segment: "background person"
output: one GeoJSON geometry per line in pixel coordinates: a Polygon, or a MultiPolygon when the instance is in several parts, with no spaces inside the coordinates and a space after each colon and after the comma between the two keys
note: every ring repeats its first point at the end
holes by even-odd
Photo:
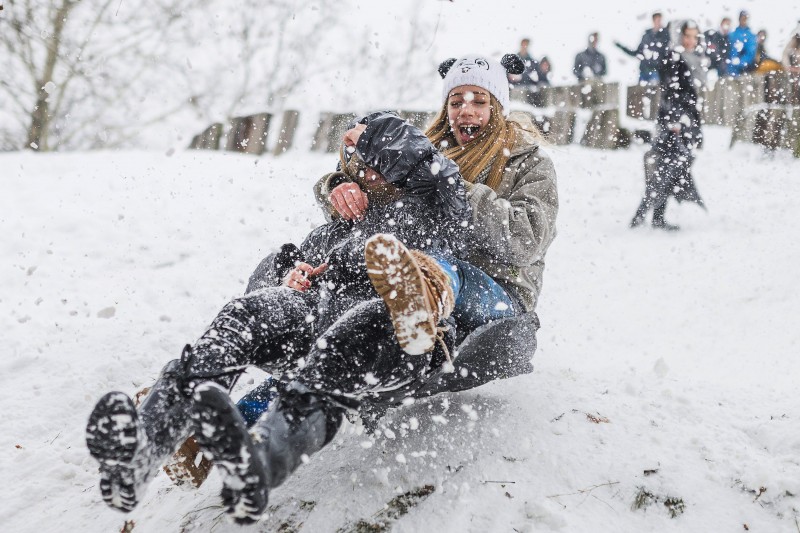
{"type": "Polygon", "coordinates": [[[647,84],[657,84],[659,80],[658,73],[658,58],[665,50],[669,43],[669,35],[662,25],[662,15],[659,11],[652,14],[652,28],[647,29],[644,33],[637,48],[633,49],[628,48],[615,40],[614,44],[625,53],[640,60],[639,69],[639,83],[644,85],[647,84]]]}
{"type": "Polygon", "coordinates": [[[739,15],[739,25],[730,35],[730,53],[728,71],[734,77],[739,76],[752,70],[755,68],[755,62],[757,46],[757,40],[756,36],[748,26],[749,14],[746,10],[742,10],[739,15]]]}
{"type": "Polygon", "coordinates": [[[659,106],[655,140],[651,149],[645,155],[645,192],[630,225],[631,229],[643,224],[648,210],[653,209],[652,228],[670,231],[679,230],[678,226],[666,222],[665,215],[668,200],[671,196],[680,201],[688,200],[705,206],[696,190],[690,169],[694,159],[694,150],[702,141],[701,119],[698,107],[698,94],[705,81],[705,68],[702,57],[697,51],[699,32],[697,25],[690,20],[682,25],[680,33],[680,44],[669,50],[660,63],[659,67],[661,96],[659,106]]]}
{"type": "Polygon", "coordinates": [[[573,72],[580,83],[581,82],[592,79],[601,79],[607,72],[605,56],[598,50],[599,33],[595,32],[589,35],[587,48],[576,55],[573,72]]]}
{"type": "Polygon", "coordinates": [[[729,37],[731,22],[730,18],[725,17],[721,20],[719,30],[709,30],[705,32],[706,52],[710,60],[710,69],[716,70],[720,78],[728,76],[728,67],[730,60],[730,42],[729,37]]]}

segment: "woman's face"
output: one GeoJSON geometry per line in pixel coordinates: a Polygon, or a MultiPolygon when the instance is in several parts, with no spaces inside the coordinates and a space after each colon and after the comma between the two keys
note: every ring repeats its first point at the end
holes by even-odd
{"type": "Polygon", "coordinates": [[[469,85],[453,88],[448,95],[447,106],[448,120],[458,145],[463,146],[474,140],[489,122],[491,111],[490,96],[488,91],[480,87],[469,85]]]}

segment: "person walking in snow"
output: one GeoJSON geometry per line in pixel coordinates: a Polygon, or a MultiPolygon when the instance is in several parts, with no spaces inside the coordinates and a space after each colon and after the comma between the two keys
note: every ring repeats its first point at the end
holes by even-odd
{"type": "Polygon", "coordinates": [[[669,49],[660,62],[659,69],[661,94],[655,136],[652,148],[645,155],[645,192],[629,227],[637,227],[644,223],[647,212],[653,208],[652,227],[669,231],[679,230],[678,226],[667,223],[664,217],[669,196],[673,196],[679,201],[692,201],[705,208],[703,201],[697,192],[690,170],[694,159],[694,150],[702,141],[700,111],[698,107],[698,94],[705,81],[706,68],[703,57],[697,51],[699,30],[694,22],[688,20],[680,28],[680,45],[669,49]]]}

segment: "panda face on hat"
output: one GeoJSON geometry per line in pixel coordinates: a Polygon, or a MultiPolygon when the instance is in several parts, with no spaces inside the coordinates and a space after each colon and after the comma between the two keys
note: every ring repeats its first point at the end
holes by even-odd
{"type": "Polygon", "coordinates": [[[483,88],[490,92],[499,102],[505,115],[508,115],[509,97],[509,88],[507,74],[512,73],[517,74],[522,73],[524,66],[518,56],[511,54],[507,54],[500,63],[484,56],[470,55],[457,59],[450,59],[441,64],[439,70],[444,79],[443,92],[443,100],[446,101],[452,89],[461,86],[471,85],[483,88]]]}
{"type": "Polygon", "coordinates": [[[456,62],[452,67],[460,70],[462,74],[468,73],[471,69],[479,69],[488,71],[490,68],[489,62],[484,58],[479,57],[477,58],[464,58],[456,62]]]}

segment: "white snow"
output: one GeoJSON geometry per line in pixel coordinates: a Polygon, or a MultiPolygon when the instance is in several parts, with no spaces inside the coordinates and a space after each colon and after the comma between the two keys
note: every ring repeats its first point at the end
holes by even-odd
{"type": "MultiPolygon", "coordinates": [[[[548,148],[558,170],[560,198],[559,233],[550,251],[538,312],[542,321],[533,374],[406,406],[387,415],[374,441],[345,426],[335,440],[271,495],[272,512],[251,530],[274,531],[288,525],[305,532],[348,530],[360,519],[369,521],[400,493],[431,485],[435,490],[393,523],[394,531],[602,531],[625,532],[658,531],[796,531],[800,489],[799,311],[798,162],[782,152],[768,159],[750,145],[728,150],[728,130],[707,127],[708,141],[694,167],[699,189],[709,207],[708,214],[693,205],[670,206],[666,217],[683,228],[674,234],[627,226],[642,193],[642,146],[619,152],[590,151],[577,146],[548,148]],[[666,499],[684,502],[684,513],[671,519],[666,499]],[[634,510],[635,500],[649,501],[651,506],[634,510]]],[[[315,205],[310,186],[337,158],[300,151],[280,158],[179,151],[171,155],[150,152],[48,154],[0,153],[1,278],[0,317],[4,354],[0,361],[0,403],[4,420],[0,440],[0,530],[12,532],[65,531],[119,531],[126,520],[134,520],[136,531],[240,531],[220,513],[220,477],[214,472],[200,490],[175,489],[163,473],[154,480],[139,507],[128,516],[107,509],[99,497],[97,468],[84,447],[84,426],[95,400],[112,389],[132,393],[154,381],[161,367],[201,334],[218,309],[243,290],[250,272],[262,257],[286,241],[296,241],[324,219],[315,205]]]]}

